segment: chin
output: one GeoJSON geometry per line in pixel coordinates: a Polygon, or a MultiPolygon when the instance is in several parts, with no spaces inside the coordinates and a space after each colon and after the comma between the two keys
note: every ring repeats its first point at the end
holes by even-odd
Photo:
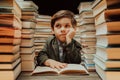
{"type": "Polygon", "coordinates": [[[60,39],[61,42],[66,42],[66,39],[60,39]]]}
{"type": "Polygon", "coordinates": [[[64,42],[66,42],[66,37],[58,37],[59,41],[64,42]]]}

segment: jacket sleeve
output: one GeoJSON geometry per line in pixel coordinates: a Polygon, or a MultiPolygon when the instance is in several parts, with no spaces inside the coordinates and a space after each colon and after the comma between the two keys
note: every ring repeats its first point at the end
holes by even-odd
{"type": "Polygon", "coordinates": [[[66,44],[65,51],[65,55],[66,53],[65,59],[67,60],[64,60],[68,63],[74,63],[78,64],[81,63],[81,52],[80,54],[81,47],[80,43],[76,42],[78,41],[73,40],[72,42],[67,45],[66,44]]]}
{"type": "Polygon", "coordinates": [[[39,53],[37,57],[37,65],[40,65],[38,66],[42,65],[43,65],[43,63],[48,59],[47,52],[48,52],[47,49],[48,51],[47,46],[48,48],[47,44],[47,42],[44,46],[44,47],[39,53]]]}

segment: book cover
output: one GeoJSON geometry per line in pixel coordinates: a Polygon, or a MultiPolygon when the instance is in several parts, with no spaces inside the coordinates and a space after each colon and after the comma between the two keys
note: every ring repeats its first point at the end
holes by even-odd
{"type": "Polygon", "coordinates": [[[21,71],[21,63],[20,63],[13,69],[5,70],[1,70],[0,73],[0,79],[5,80],[16,80],[19,75],[21,71]],[[8,74],[8,75],[7,76],[7,74],[8,74]]]}
{"type": "Polygon", "coordinates": [[[110,47],[104,48],[106,47],[97,47],[96,50],[96,55],[101,57],[102,59],[107,60],[119,60],[120,58],[120,53],[119,55],[120,51],[120,48],[118,47],[110,47]]]}
{"type": "Polygon", "coordinates": [[[0,26],[5,27],[5,26],[8,27],[12,27],[16,29],[22,29],[22,23],[20,19],[17,15],[11,14],[12,13],[6,14],[2,13],[1,15],[0,13],[0,26]]]}
{"type": "Polygon", "coordinates": [[[0,62],[0,70],[5,69],[3,70],[8,69],[14,69],[18,63],[19,64],[21,62],[21,58],[20,57],[18,58],[12,62],[0,62]]]}
{"type": "Polygon", "coordinates": [[[20,45],[0,45],[0,53],[5,53],[3,54],[7,53],[5,54],[10,53],[15,53],[19,51],[20,49],[20,45]]]}
{"type": "Polygon", "coordinates": [[[119,24],[120,26],[120,21],[114,21],[112,22],[108,22],[100,24],[96,26],[96,35],[105,35],[112,34],[110,35],[115,34],[119,34],[120,33],[120,29],[119,24]]]}
{"type": "Polygon", "coordinates": [[[120,71],[105,71],[96,64],[95,66],[96,70],[97,74],[98,73],[102,80],[120,80],[120,76],[118,75],[120,75],[120,71]]]}
{"type": "Polygon", "coordinates": [[[120,35],[99,35],[101,36],[97,36],[97,40],[96,45],[98,46],[107,47],[111,47],[120,46],[120,35]]]}
{"type": "Polygon", "coordinates": [[[21,38],[21,30],[17,30],[13,28],[1,27],[0,28],[0,36],[3,36],[16,38],[21,38]]]}
{"type": "Polygon", "coordinates": [[[104,70],[109,70],[113,69],[111,70],[118,69],[120,68],[120,61],[118,60],[105,60],[102,58],[96,55],[95,54],[94,62],[98,65],[104,70]]]}
{"type": "Polygon", "coordinates": [[[97,25],[101,24],[105,22],[119,22],[120,20],[119,16],[120,18],[120,9],[107,9],[109,10],[105,10],[99,14],[95,17],[95,25],[97,25]]]}
{"type": "Polygon", "coordinates": [[[10,53],[12,54],[9,53],[9,54],[4,53],[6,54],[2,53],[4,54],[0,53],[0,62],[12,62],[16,60],[16,59],[20,57],[20,53],[18,52],[14,54],[10,53]]]}
{"type": "Polygon", "coordinates": [[[0,44],[6,44],[19,45],[21,43],[21,39],[20,38],[16,38],[6,37],[0,37],[0,44]]]}
{"type": "Polygon", "coordinates": [[[93,9],[93,15],[95,16],[102,12],[103,10],[108,9],[115,9],[120,8],[120,4],[119,6],[120,2],[119,0],[103,0],[97,4],[93,9]]]}

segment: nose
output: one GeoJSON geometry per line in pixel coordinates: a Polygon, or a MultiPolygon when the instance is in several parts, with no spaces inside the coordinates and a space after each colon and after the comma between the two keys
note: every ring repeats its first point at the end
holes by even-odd
{"type": "Polygon", "coordinates": [[[61,31],[65,31],[65,27],[63,25],[61,28],[61,31]]]}

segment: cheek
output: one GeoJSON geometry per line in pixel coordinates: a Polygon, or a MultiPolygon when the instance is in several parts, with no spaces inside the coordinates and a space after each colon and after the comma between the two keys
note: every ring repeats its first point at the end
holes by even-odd
{"type": "Polygon", "coordinates": [[[58,30],[54,30],[54,34],[59,35],[60,33],[60,31],[58,30]]]}
{"type": "Polygon", "coordinates": [[[71,30],[67,29],[69,30],[66,30],[66,34],[67,33],[71,30]]]}

